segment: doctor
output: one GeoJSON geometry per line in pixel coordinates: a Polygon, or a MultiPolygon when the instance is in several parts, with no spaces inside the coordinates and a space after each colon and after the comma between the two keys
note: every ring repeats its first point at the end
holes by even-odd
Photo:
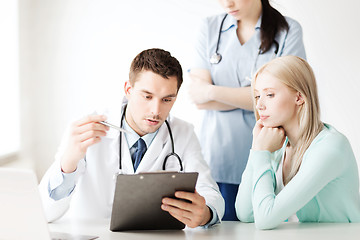
{"type": "MultiPolygon", "coordinates": [[[[74,218],[110,218],[115,186],[114,175],[118,173],[120,167],[123,174],[130,174],[147,171],[161,171],[164,159],[170,152],[173,144],[176,154],[180,157],[185,172],[197,171],[199,175],[195,193],[176,191],[175,196],[181,199],[189,199],[190,203],[179,200],[164,198],[161,208],[166,211],[189,227],[209,226],[218,222],[222,218],[224,211],[224,201],[215,182],[212,178],[208,167],[202,156],[200,146],[193,129],[192,125],[174,117],[168,115],[176,99],[178,91],[182,83],[182,70],[179,62],[166,51],[159,49],[150,49],[142,52],[136,56],[130,67],[129,80],[125,84],[124,88],[127,101],[123,103],[121,114],[123,117],[120,125],[129,132],[121,135],[121,142],[119,133],[110,134],[109,128],[98,122],[108,119],[102,115],[91,115],[75,122],[71,125],[70,130],[63,141],[56,156],[56,160],[44,176],[39,186],[48,221],[53,221],[64,215],[74,218]],[[173,135],[174,143],[169,138],[169,128],[173,135]],[[170,128],[163,122],[167,119],[170,128]],[[139,153],[141,149],[145,149],[145,153],[139,153]]],[[[176,171],[180,169],[178,160],[173,158],[168,160],[166,170],[176,171]]]]}

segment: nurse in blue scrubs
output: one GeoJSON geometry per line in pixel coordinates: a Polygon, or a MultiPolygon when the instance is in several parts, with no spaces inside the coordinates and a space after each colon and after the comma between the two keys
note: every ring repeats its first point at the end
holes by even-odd
{"type": "Polygon", "coordinates": [[[264,64],[276,57],[287,55],[294,55],[305,59],[306,55],[302,38],[302,29],[299,23],[289,17],[285,17],[270,5],[268,0],[218,0],[225,12],[205,19],[200,29],[196,45],[194,60],[190,72],[191,82],[188,89],[189,96],[194,104],[203,111],[203,118],[199,136],[204,156],[210,166],[213,178],[217,181],[226,204],[225,214],[223,220],[237,220],[235,209],[235,199],[244,169],[246,165],[252,141],[252,132],[255,122],[250,86],[252,75],[264,64]]]}

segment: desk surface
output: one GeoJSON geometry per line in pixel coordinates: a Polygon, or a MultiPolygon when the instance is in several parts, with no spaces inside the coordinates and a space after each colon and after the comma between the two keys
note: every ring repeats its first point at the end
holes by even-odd
{"type": "Polygon", "coordinates": [[[168,231],[141,231],[111,232],[109,229],[109,221],[104,220],[102,221],[60,221],[49,224],[50,232],[60,232],[81,235],[93,235],[105,240],[118,239],[136,240],[139,239],[159,240],[164,239],[185,239],[189,240],[216,239],[229,240],[238,239],[275,240],[283,239],[300,240],[325,239],[330,240],[360,239],[360,223],[354,223],[350,224],[346,223],[284,223],[274,230],[257,230],[253,224],[237,222],[224,222],[208,229],[200,228],[168,231]]]}

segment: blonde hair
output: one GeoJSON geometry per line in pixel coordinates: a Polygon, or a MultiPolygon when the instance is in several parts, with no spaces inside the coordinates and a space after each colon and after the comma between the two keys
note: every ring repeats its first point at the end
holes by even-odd
{"type": "MultiPolygon", "coordinates": [[[[299,136],[300,136],[296,146],[293,146],[295,151],[291,163],[291,169],[289,174],[285,179],[285,184],[287,184],[297,173],[300,167],[305,152],[315,138],[323,128],[323,124],[320,119],[320,109],[316,81],[313,71],[309,64],[302,58],[294,56],[285,56],[274,59],[263,66],[256,72],[252,83],[253,91],[256,80],[259,75],[266,72],[277,79],[291,90],[295,91],[300,93],[304,101],[304,102],[300,107],[298,112],[299,136]]],[[[259,115],[255,107],[257,103],[254,103],[254,111],[256,119],[259,120],[259,115]]]]}

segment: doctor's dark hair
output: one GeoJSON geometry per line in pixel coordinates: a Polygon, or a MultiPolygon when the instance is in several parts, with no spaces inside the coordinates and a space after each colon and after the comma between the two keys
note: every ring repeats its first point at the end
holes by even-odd
{"type": "Polygon", "coordinates": [[[268,51],[271,47],[274,42],[276,36],[279,31],[284,30],[289,31],[289,26],[284,16],[278,11],[270,5],[269,0],[261,0],[262,6],[262,17],[260,29],[261,43],[260,49],[262,53],[264,53],[268,51]]]}
{"type": "Polygon", "coordinates": [[[135,57],[132,62],[130,69],[129,76],[129,80],[132,86],[136,82],[137,78],[137,74],[141,73],[143,71],[151,71],[156,74],[158,74],[167,79],[174,76],[177,78],[177,83],[178,91],[183,81],[183,77],[182,70],[181,66],[179,62],[175,57],[171,56],[170,52],[160,49],[154,48],[152,49],[144,50],[135,57]]]}

